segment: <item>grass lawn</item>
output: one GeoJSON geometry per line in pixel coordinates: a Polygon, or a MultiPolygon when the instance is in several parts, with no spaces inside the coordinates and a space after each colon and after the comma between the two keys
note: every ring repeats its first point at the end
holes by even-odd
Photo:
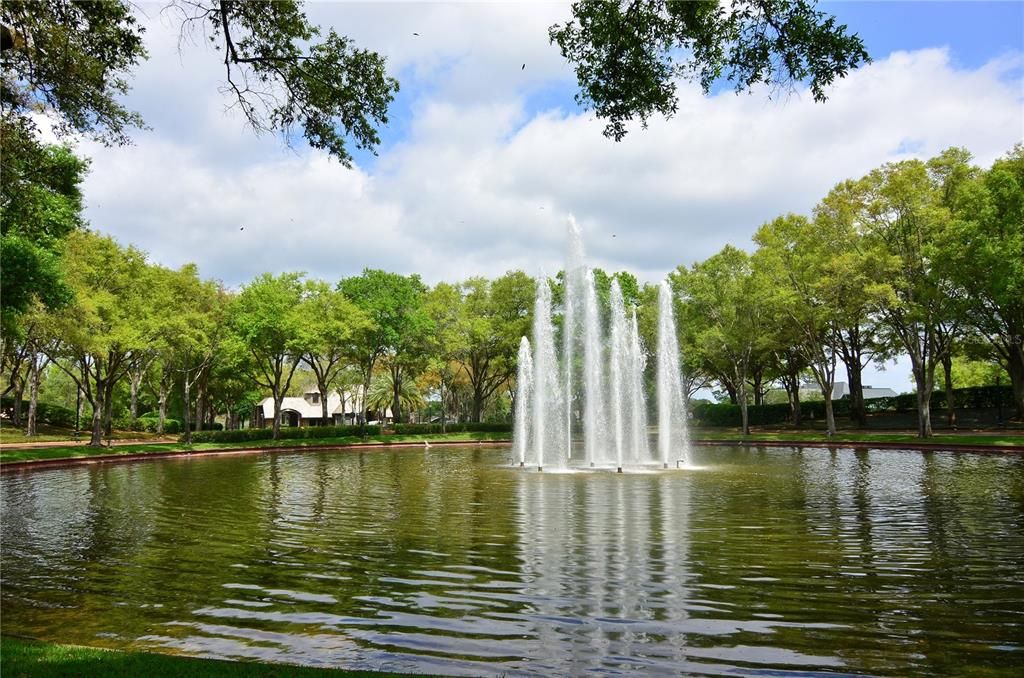
{"type": "Polygon", "coordinates": [[[760,441],[777,442],[787,442],[791,441],[810,442],[889,443],[905,443],[912,445],[924,443],[930,446],[943,445],[983,445],[1024,447],[1024,431],[1011,431],[996,433],[946,433],[936,434],[926,440],[919,439],[915,434],[905,433],[882,433],[878,432],[856,433],[840,432],[830,438],[820,431],[789,430],[766,432],[754,432],[748,436],[742,436],[738,429],[700,429],[691,432],[691,438],[697,440],[710,440],[754,442],[760,441]]]}
{"type": "Polygon", "coordinates": [[[25,640],[6,636],[0,639],[0,665],[4,678],[45,678],[62,676],[102,676],[131,678],[144,677],[246,677],[267,678],[304,677],[342,678],[362,676],[369,678],[399,675],[381,672],[311,668],[297,666],[225,661],[136,652],[127,652],[25,640]]]}
{"type": "MultiPolygon", "coordinates": [[[[37,435],[33,437],[26,437],[23,429],[13,427],[5,422],[0,428],[0,444],[14,444],[44,442],[75,441],[72,429],[41,424],[37,426],[37,435]]],[[[132,440],[143,440],[160,438],[156,433],[132,431],[114,431],[112,437],[115,441],[125,439],[132,440]]],[[[89,440],[90,431],[82,431],[79,436],[78,440],[89,440]]]]}
{"type": "Polygon", "coordinates": [[[387,435],[369,436],[364,439],[357,436],[317,439],[247,441],[243,442],[221,442],[199,443],[189,446],[178,443],[148,443],[121,445],[110,448],[92,448],[81,445],[62,447],[7,449],[0,450],[0,464],[12,462],[95,456],[158,453],[176,451],[196,451],[230,449],[264,449],[375,444],[420,443],[427,441],[439,443],[477,441],[508,440],[511,434],[503,432],[467,432],[460,433],[413,435],[387,435]]]}

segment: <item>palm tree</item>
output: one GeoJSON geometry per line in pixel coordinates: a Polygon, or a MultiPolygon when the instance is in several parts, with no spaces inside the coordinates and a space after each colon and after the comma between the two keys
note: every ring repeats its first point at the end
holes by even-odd
{"type": "MultiPolygon", "coordinates": [[[[366,407],[372,410],[383,412],[392,405],[395,393],[393,377],[390,371],[382,371],[375,376],[367,395],[366,402],[366,407]]],[[[425,405],[425,399],[413,380],[402,379],[398,392],[398,396],[401,407],[407,412],[415,411],[425,405]]]]}

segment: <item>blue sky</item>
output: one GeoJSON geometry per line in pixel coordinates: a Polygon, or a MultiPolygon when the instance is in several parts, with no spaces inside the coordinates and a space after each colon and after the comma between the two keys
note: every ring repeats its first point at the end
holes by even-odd
{"type": "MultiPolygon", "coordinates": [[[[174,267],[194,261],[203,273],[236,288],[263,271],[299,270],[331,282],[369,267],[420,274],[430,283],[521,269],[532,275],[559,271],[564,251],[566,217],[574,213],[582,228],[590,262],[607,270],[630,270],[646,281],[656,282],[675,267],[706,258],[728,243],[751,249],[750,237],[762,223],[787,212],[807,213],[839,181],[859,176],[888,161],[931,156],[952,145],[965,146],[985,166],[1024,138],[1024,3],[827,3],[822,6],[863,36],[874,61],[833,86],[828,103],[818,104],[801,88],[781,100],[724,91],[705,96],[690,84],[681,84],[679,113],[671,120],[653,119],[647,131],[635,127],[621,144],[603,138],[601,123],[575,106],[573,72],[547,40],[547,27],[570,16],[568,3],[460,3],[312,3],[309,18],[385,55],[402,85],[376,158],[360,153],[352,170],[299,143],[289,150],[275,136],[253,136],[222,96],[220,55],[199,42],[178,53],[177,27],[157,5],[142,5],[151,59],[137,69],[127,104],[141,112],[152,129],[138,132],[131,147],[107,148],[83,142],[82,150],[94,160],[85,191],[90,224],[148,252],[153,260],[174,267]]],[[[866,381],[906,391],[908,370],[899,366],[866,381]]]]}

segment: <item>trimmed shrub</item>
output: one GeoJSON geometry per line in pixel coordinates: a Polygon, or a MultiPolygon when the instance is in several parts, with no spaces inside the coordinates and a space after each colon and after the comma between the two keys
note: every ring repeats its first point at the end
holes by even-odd
{"type": "MultiPolygon", "coordinates": [[[[37,422],[60,427],[73,427],[75,423],[75,412],[68,408],[61,406],[38,401],[36,417],[37,422]]],[[[15,401],[13,397],[5,396],[0,401],[0,408],[9,413],[13,411],[15,401]]],[[[22,414],[27,417],[29,406],[29,400],[22,400],[22,414]]]]}
{"type": "MultiPolygon", "coordinates": [[[[451,433],[474,432],[512,432],[512,424],[501,422],[467,422],[465,423],[450,423],[446,424],[444,432],[451,433]]],[[[414,435],[437,434],[442,433],[442,426],[438,423],[423,423],[419,424],[395,424],[393,428],[395,434],[402,435],[414,435]]]]}
{"type": "MultiPolygon", "coordinates": [[[[321,439],[343,437],[352,437],[361,435],[362,427],[355,425],[344,425],[340,426],[296,427],[284,427],[280,429],[280,440],[310,439],[321,439]]],[[[207,442],[239,442],[269,440],[273,439],[273,429],[269,428],[258,428],[231,430],[201,431],[193,434],[192,439],[194,443],[207,442]]],[[[369,425],[365,427],[366,435],[381,435],[381,427],[369,425]]]]}

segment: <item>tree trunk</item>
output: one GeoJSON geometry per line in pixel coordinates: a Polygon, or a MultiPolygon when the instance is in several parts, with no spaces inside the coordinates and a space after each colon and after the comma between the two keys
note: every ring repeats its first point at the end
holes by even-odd
{"type": "Polygon", "coordinates": [[[402,383],[402,379],[401,370],[396,367],[392,369],[393,390],[392,411],[393,423],[399,423],[401,420],[401,404],[400,395],[402,383]]]}
{"type": "Polygon", "coordinates": [[[144,372],[141,363],[132,369],[130,377],[130,422],[134,425],[138,416],[138,396],[142,383],[144,372]]]}
{"type": "Polygon", "coordinates": [[[829,393],[824,393],[824,401],[826,420],[827,437],[835,436],[836,428],[834,412],[831,389],[829,389],[829,393]]]}
{"type": "Polygon", "coordinates": [[[484,399],[478,389],[474,389],[474,391],[471,409],[471,421],[477,423],[481,422],[483,409],[484,399]]]}
{"type": "Polygon", "coordinates": [[[859,357],[856,357],[846,364],[847,375],[850,388],[850,418],[860,427],[865,427],[867,423],[866,410],[863,394],[862,375],[862,368],[859,357]]]}
{"type": "Polygon", "coordinates": [[[953,390],[952,373],[951,375],[952,365],[952,356],[948,354],[943,357],[942,361],[944,372],[944,379],[947,415],[947,424],[949,428],[956,429],[955,395],[953,390]]]}
{"type": "Polygon", "coordinates": [[[112,437],[112,419],[113,397],[114,382],[109,380],[108,377],[105,396],[104,421],[104,430],[105,434],[108,438],[112,437]]]}
{"type": "Polygon", "coordinates": [[[739,389],[738,396],[741,413],[741,423],[742,435],[746,436],[750,434],[748,414],[748,407],[746,394],[745,379],[739,379],[739,389]]]}
{"type": "Polygon", "coordinates": [[[281,410],[281,406],[283,401],[283,395],[273,394],[274,404],[273,423],[272,432],[272,437],[274,440],[278,440],[280,436],[281,410]]]}
{"type": "Polygon", "coordinates": [[[33,355],[30,370],[30,382],[29,386],[30,394],[29,408],[27,420],[26,437],[33,437],[37,434],[36,423],[41,366],[37,355],[33,355]]]}
{"type": "Polygon", "coordinates": [[[203,413],[204,383],[200,377],[198,385],[196,402],[195,405],[195,427],[196,431],[202,431],[204,419],[203,413]]]}
{"type": "Polygon", "coordinates": [[[164,433],[165,425],[168,394],[168,377],[165,373],[162,377],[160,382],[159,397],[158,424],[157,433],[161,435],[164,433]]]}
{"type": "Polygon", "coordinates": [[[330,425],[327,400],[328,391],[326,385],[320,384],[319,386],[319,390],[321,402],[322,416],[321,424],[324,426],[330,425]]]}
{"type": "Polygon", "coordinates": [[[15,380],[13,409],[12,416],[12,427],[19,428],[23,425],[22,408],[22,402],[26,385],[26,381],[24,377],[18,376],[15,380]]]}
{"type": "Polygon", "coordinates": [[[930,404],[932,389],[932,382],[928,377],[923,368],[914,369],[917,392],[918,418],[918,436],[921,438],[927,438],[932,436],[932,428],[930,416],[930,404]]]}
{"type": "Polygon", "coordinates": [[[446,434],[446,403],[444,387],[444,381],[443,378],[440,382],[440,396],[441,410],[440,414],[441,420],[441,432],[446,434]]]}
{"type": "Polygon", "coordinates": [[[192,430],[190,418],[190,395],[191,383],[188,370],[184,370],[183,375],[183,389],[184,401],[182,410],[183,412],[183,426],[185,438],[185,445],[192,445],[192,430]]]}
{"type": "Polygon", "coordinates": [[[97,379],[94,398],[91,403],[93,410],[92,417],[91,436],[89,446],[98,447],[102,447],[103,429],[103,416],[105,409],[105,386],[101,380],[97,379]]]}

